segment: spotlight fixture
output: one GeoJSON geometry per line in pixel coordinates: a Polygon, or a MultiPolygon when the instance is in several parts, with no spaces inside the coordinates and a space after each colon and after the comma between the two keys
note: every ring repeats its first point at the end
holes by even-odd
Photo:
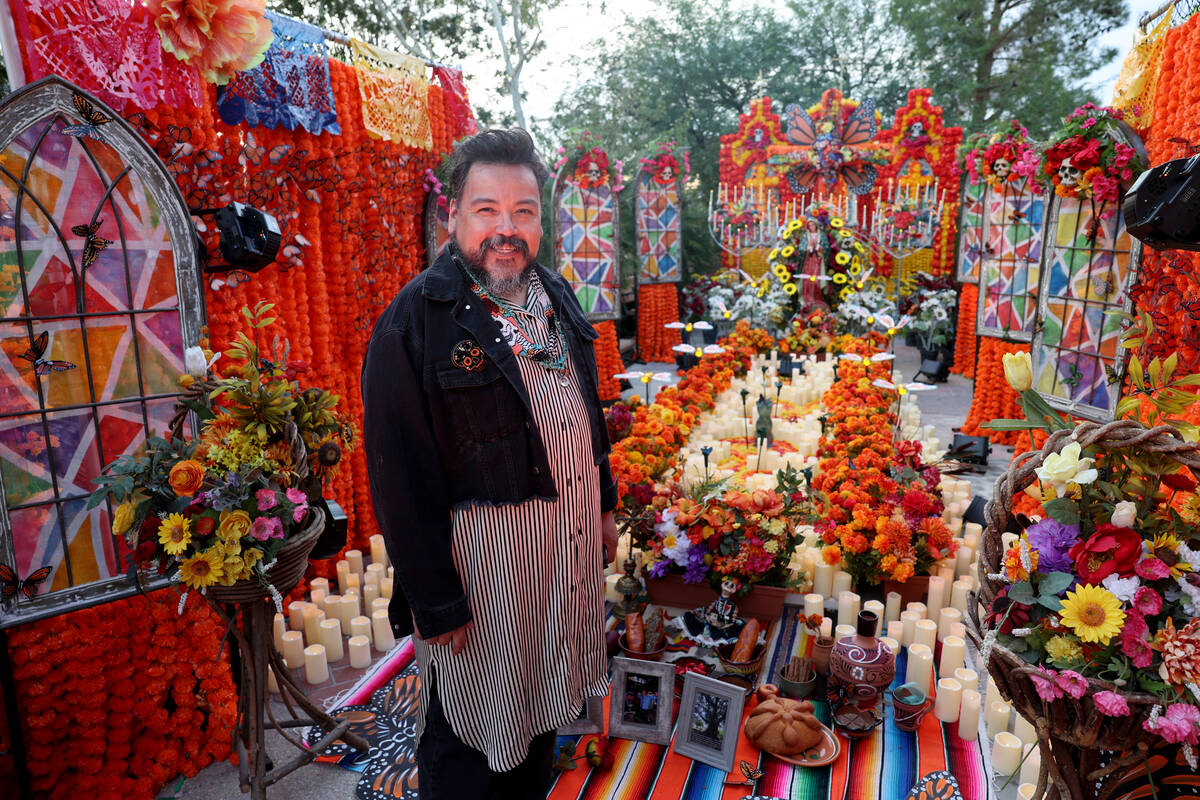
{"type": "Polygon", "coordinates": [[[948,454],[962,462],[986,466],[990,455],[990,441],[984,436],[972,436],[956,433],[953,438],[948,454]]]}
{"type": "Polygon", "coordinates": [[[1121,211],[1129,234],[1156,250],[1173,249],[1200,251],[1200,153],[1187,158],[1175,159],[1153,167],[1142,173],[1125,195],[1121,211]]]}
{"type": "Polygon", "coordinates": [[[234,202],[222,208],[189,209],[194,216],[213,215],[219,234],[219,246],[225,263],[218,265],[208,264],[207,253],[202,250],[205,271],[211,273],[238,270],[256,272],[273,263],[281,245],[281,232],[277,221],[272,215],[240,202],[234,202]]]}

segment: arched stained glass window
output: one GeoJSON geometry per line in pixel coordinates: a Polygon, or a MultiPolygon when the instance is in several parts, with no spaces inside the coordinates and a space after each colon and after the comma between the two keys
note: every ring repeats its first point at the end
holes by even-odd
{"type": "Polygon", "coordinates": [[[998,336],[1028,342],[1032,337],[1037,311],[1037,295],[1041,255],[1045,196],[1036,185],[1028,188],[1006,183],[999,190],[989,185],[983,195],[983,226],[979,264],[979,294],[976,333],[982,336],[998,336]]]}
{"type": "Polygon", "coordinates": [[[111,534],[111,505],[87,508],[92,481],[106,462],[141,449],[148,434],[162,435],[172,414],[186,345],[197,342],[204,310],[191,223],[180,193],[154,152],[111,110],[64,81],[51,76],[21,89],[0,105],[0,497],[0,562],[30,589],[2,600],[0,626],[51,615],[137,590],[124,574],[124,540],[111,534]],[[40,585],[28,580],[41,570],[48,572],[40,585]]]}

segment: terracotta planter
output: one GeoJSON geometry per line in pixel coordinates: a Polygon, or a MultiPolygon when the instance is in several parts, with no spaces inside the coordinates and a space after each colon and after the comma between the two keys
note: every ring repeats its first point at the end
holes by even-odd
{"type": "Polygon", "coordinates": [[[907,581],[901,582],[888,580],[883,583],[884,598],[886,600],[887,593],[896,592],[901,595],[901,610],[910,602],[925,602],[928,596],[929,575],[911,576],[907,581]]]}
{"type": "MultiPolygon", "coordinates": [[[[655,605],[678,609],[690,609],[707,606],[717,597],[717,593],[706,583],[690,584],[684,582],[682,576],[670,574],[660,578],[646,578],[647,592],[650,602],[655,605]]],[[[781,618],[787,591],[784,587],[754,585],[747,594],[737,599],[739,616],[746,619],[754,618],[764,621],[773,621],[781,618]]]]}

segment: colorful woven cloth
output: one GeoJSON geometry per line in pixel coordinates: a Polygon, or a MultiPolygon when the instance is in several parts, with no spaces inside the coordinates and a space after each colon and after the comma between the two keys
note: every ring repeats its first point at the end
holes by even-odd
{"type": "Polygon", "coordinates": [[[617,286],[616,257],[615,194],[607,183],[585,189],[570,178],[561,184],[555,211],[556,237],[556,261],[558,270],[571,285],[583,309],[592,320],[616,318],[617,314],[616,296],[617,286]]]}
{"type": "Polygon", "coordinates": [[[319,28],[267,11],[266,16],[272,26],[274,37],[262,64],[248,71],[237,73],[228,85],[217,89],[217,109],[223,121],[230,125],[243,123],[269,128],[283,127],[293,131],[299,125],[315,135],[326,131],[340,135],[330,78],[325,36],[319,28]]]}
{"type": "Polygon", "coordinates": [[[428,82],[425,76],[425,64],[421,60],[373,46],[352,38],[350,43],[358,73],[364,128],[380,138],[430,151],[433,145],[428,109],[428,82]]]}

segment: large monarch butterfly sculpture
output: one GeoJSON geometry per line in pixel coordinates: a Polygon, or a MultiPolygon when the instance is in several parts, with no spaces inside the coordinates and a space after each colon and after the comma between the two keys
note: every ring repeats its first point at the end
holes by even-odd
{"type": "Polygon", "coordinates": [[[919,779],[908,795],[908,800],[963,800],[956,778],[949,771],[938,771],[926,775],[919,779]]]}
{"type": "Polygon", "coordinates": [[[815,121],[806,109],[794,103],[785,107],[785,121],[787,125],[787,138],[796,145],[810,149],[805,158],[787,169],[785,177],[791,190],[798,195],[812,192],[819,178],[826,192],[831,192],[839,181],[843,181],[848,192],[859,195],[868,193],[874,185],[878,174],[876,168],[865,160],[865,154],[858,149],[874,139],[878,131],[876,122],[874,101],[866,100],[846,118],[840,113],[841,101],[839,96],[832,105],[832,114],[815,121]]]}

